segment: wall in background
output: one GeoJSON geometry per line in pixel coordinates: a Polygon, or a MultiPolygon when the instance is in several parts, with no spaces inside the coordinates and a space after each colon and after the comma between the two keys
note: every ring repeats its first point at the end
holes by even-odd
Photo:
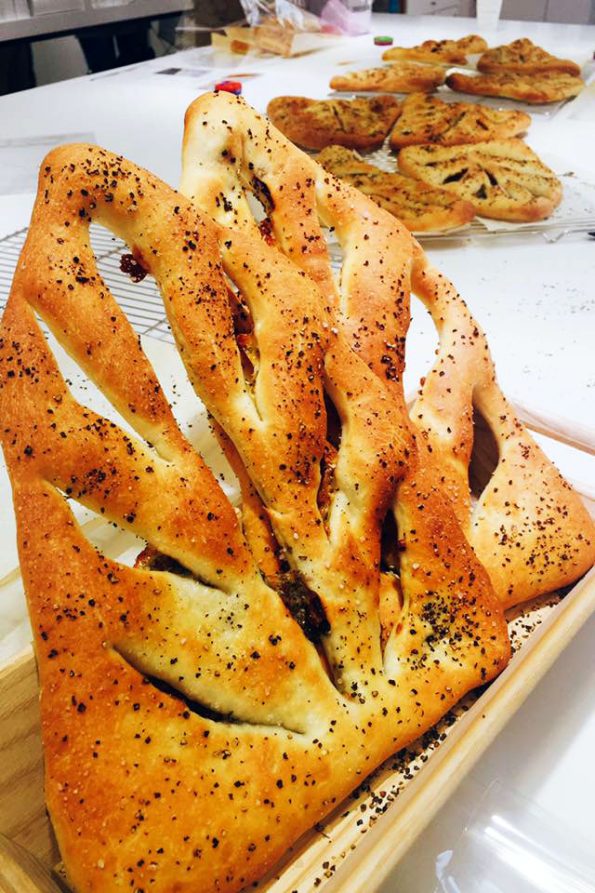
{"type": "MultiPolygon", "coordinates": [[[[501,16],[504,19],[527,21],[546,21],[582,24],[595,23],[595,0],[503,0],[501,16]]],[[[429,14],[440,15],[475,16],[475,0],[405,0],[404,7],[406,13],[414,15],[425,15],[429,14]]],[[[386,10],[387,0],[378,0],[374,8],[386,10]]]]}

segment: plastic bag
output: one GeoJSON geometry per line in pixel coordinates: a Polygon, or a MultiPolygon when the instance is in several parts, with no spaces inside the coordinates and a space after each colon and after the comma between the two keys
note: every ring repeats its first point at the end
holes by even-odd
{"type": "Polygon", "coordinates": [[[370,29],[372,4],[373,0],[240,0],[249,25],[255,27],[269,24],[275,22],[282,26],[300,31],[321,31],[353,35],[367,33],[370,29]]]}

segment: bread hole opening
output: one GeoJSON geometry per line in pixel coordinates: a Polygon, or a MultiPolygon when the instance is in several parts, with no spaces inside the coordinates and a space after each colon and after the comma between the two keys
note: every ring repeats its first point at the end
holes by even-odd
{"type": "Polygon", "coordinates": [[[136,332],[141,335],[150,332],[173,343],[173,338],[166,321],[163,303],[157,282],[148,270],[148,265],[139,249],[134,246],[129,246],[105,227],[95,223],[89,227],[90,243],[100,275],[136,332]]]}
{"type": "MultiPolygon", "coordinates": [[[[430,308],[425,306],[421,300],[412,294],[411,309],[411,316],[405,348],[406,356],[405,368],[403,374],[403,382],[408,405],[414,403],[418,391],[425,381],[426,377],[435,363],[440,344],[439,334],[431,313],[430,308]]],[[[413,422],[418,421],[413,417],[413,422]]]]}
{"type": "Polygon", "coordinates": [[[399,540],[399,536],[397,524],[392,507],[386,513],[381,529],[381,552],[380,565],[381,571],[390,573],[397,577],[400,577],[400,554],[405,545],[399,540]]]}
{"type": "Polygon", "coordinates": [[[381,530],[380,582],[379,597],[379,616],[381,628],[381,643],[384,648],[392,631],[396,627],[398,632],[404,604],[404,599],[400,581],[400,555],[405,545],[399,538],[398,527],[392,506],[387,512],[382,525],[381,530]]]}
{"type": "MultiPolygon", "coordinates": [[[[141,346],[153,368],[179,427],[194,447],[198,450],[217,476],[222,474],[233,483],[233,476],[225,463],[221,464],[215,439],[210,431],[206,409],[192,388],[185,369],[177,351],[157,282],[147,270],[147,264],[138,249],[129,247],[106,228],[94,222],[89,229],[90,243],[100,275],[134,330],[141,339],[141,346]]],[[[87,388],[75,395],[81,402],[131,432],[130,427],[93,386],[88,386],[87,373],[81,373],[87,381],[87,388]],[[97,394],[100,398],[100,405],[91,402],[97,394]]]]}
{"type": "Polygon", "coordinates": [[[278,593],[288,610],[299,625],[308,639],[316,645],[320,645],[324,636],[330,632],[330,625],[328,621],[320,598],[307,584],[299,573],[292,568],[281,552],[280,559],[279,572],[266,578],[267,584],[278,593]]]}
{"type": "MultiPolygon", "coordinates": [[[[211,429],[207,410],[190,383],[186,370],[175,346],[174,338],[167,320],[162,297],[157,282],[147,269],[148,265],[137,248],[128,246],[105,227],[94,223],[89,228],[90,241],[99,273],[136,333],[140,336],[141,346],[153,368],[180,430],[205,461],[232,502],[237,502],[239,489],[235,475],[222,453],[211,429]]],[[[78,400],[128,431],[133,431],[95,387],[89,386],[75,395],[78,400]],[[101,402],[96,405],[93,400],[97,394],[101,402]]],[[[89,381],[83,371],[82,376],[89,381]]]]}
{"type": "Polygon", "coordinates": [[[249,181],[249,186],[253,194],[258,200],[264,209],[267,215],[271,213],[276,207],[269,188],[265,182],[253,174],[249,181]]]}
{"type": "Polygon", "coordinates": [[[138,554],[145,544],[144,540],[132,531],[119,526],[116,522],[109,520],[104,514],[93,510],[75,500],[67,491],[57,488],[62,495],[67,499],[69,507],[82,533],[92,546],[105,557],[129,567],[133,567],[138,554]]]}
{"type": "Polygon", "coordinates": [[[161,552],[157,549],[146,542],[144,548],[137,554],[133,565],[136,569],[165,572],[188,579],[193,580],[203,586],[209,588],[215,588],[211,582],[199,576],[189,569],[176,559],[161,552]]]}
{"type": "Polygon", "coordinates": [[[463,168],[458,171],[445,177],[442,181],[443,184],[458,182],[467,174],[469,168],[463,168]]]}
{"type": "Polygon", "coordinates": [[[473,499],[479,499],[489,482],[499,462],[499,446],[489,423],[478,408],[474,404],[473,409],[473,445],[469,467],[469,486],[473,499]]]}
{"type": "Polygon", "coordinates": [[[175,559],[165,554],[160,552],[153,546],[147,544],[144,548],[137,556],[134,565],[135,568],[157,571],[163,571],[187,578],[196,579],[195,574],[175,559]]]}
{"type": "Polygon", "coordinates": [[[260,357],[257,340],[254,331],[254,321],[249,307],[239,290],[228,287],[228,298],[233,319],[234,333],[243,371],[245,382],[250,392],[254,397],[254,389],[260,363],[260,357]]]}
{"type": "Polygon", "coordinates": [[[317,504],[327,534],[329,530],[329,518],[334,495],[337,489],[335,475],[341,439],[342,425],[338,410],[329,396],[325,391],[324,397],[327,425],[326,437],[323,454],[320,461],[320,482],[317,497],[317,504]]]}
{"type": "MultiPolygon", "coordinates": [[[[143,685],[152,686],[166,697],[172,699],[180,704],[181,714],[184,719],[189,719],[191,714],[212,722],[231,724],[237,726],[262,726],[261,722],[251,722],[245,718],[236,716],[232,713],[225,713],[214,709],[202,701],[190,696],[168,681],[149,672],[134,655],[120,645],[111,644],[113,651],[142,677],[143,685]]],[[[304,730],[298,726],[280,725],[271,723],[277,727],[293,734],[302,734],[304,730]]],[[[223,750],[218,753],[223,760],[231,756],[231,752],[223,750]]]]}
{"type": "Polygon", "coordinates": [[[243,720],[238,720],[230,714],[225,714],[214,710],[205,704],[189,697],[171,684],[163,679],[147,672],[139,663],[132,654],[120,645],[111,644],[113,649],[122,659],[142,676],[143,684],[152,686],[167,697],[175,700],[188,712],[210,721],[241,724],[243,720]]]}
{"type": "Polygon", "coordinates": [[[342,424],[340,415],[334,403],[326,391],[324,397],[327,425],[326,440],[333,448],[337,453],[340,448],[342,431],[342,424]]]}

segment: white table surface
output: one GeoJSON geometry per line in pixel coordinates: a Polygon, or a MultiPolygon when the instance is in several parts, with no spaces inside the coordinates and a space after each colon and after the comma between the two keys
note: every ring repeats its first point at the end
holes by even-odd
{"type": "MultiPolygon", "coordinates": [[[[570,423],[595,426],[595,385],[593,303],[595,276],[595,239],[574,233],[553,244],[537,235],[430,247],[431,258],[456,284],[487,332],[504,392],[537,410],[567,419],[570,423]]],[[[179,179],[183,113],[192,99],[223,77],[251,71],[255,76],[244,81],[243,96],[261,111],[271,97],[285,93],[321,97],[328,95],[328,78],[347,62],[354,68],[377,64],[381,53],[368,35],[344,40],[321,52],[292,60],[235,58],[206,49],[188,51],[123,70],[59,83],[0,98],[0,157],[5,140],[91,132],[97,143],[131,158],[175,186],[179,179]],[[156,73],[172,66],[183,69],[174,76],[156,73]]],[[[551,814],[559,830],[562,849],[566,834],[583,836],[595,854],[595,825],[592,814],[595,786],[592,755],[595,751],[595,621],[591,619],[474,768],[471,782],[457,792],[382,886],[383,893],[430,893],[434,890],[436,855],[455,844],[481,792],[496,780],[551,814]]],[[[559,171],[575,170],[595,184],[595,96],[589,101],[565,107],[556,115],[535,115],[527,140],[537,152],[560,161],[559,171]]],[[[506,21],[485,36],[492,46],[525,35],[554,53],[585,62],[595,51],[595,27],[506,21]]],[[[372,34],[393,34],[396,43],[408,45],[430,37],[458,37],[477,30],[475,20],[459,18],[388,16],[374,16],[372,34]]],[[[408,383],[413,387],[422,372],[434,336],[425,311],[413,305],[414,346],[409,348],[408,383]]],[[[0,237],[26,225],[34,196],[29,191],[0,196],[0,237]]],[[[551,453],[567,475],[595,491],[593,462],[552,446],[551,453]]]]}

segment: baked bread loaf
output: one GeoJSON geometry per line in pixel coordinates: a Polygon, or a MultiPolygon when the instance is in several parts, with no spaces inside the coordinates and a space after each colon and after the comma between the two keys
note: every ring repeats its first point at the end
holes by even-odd
{"type": "Polygon", "coordinates": [[[220,220],[217,224],[156,178],[124,159],[92,145],[56,148],[43,162],[31,225],[0,329],[0,391],[1,435],[15,500],[19,549],[39,665],[47,802],[71,887],[79,893],[124,890],[236,892],[262,875],[308,827],[323,817],[385,757],[418,737],[470,688],[498,674],[510,655],[505,619],[492,588],[414,439],[403,401],[401,378],[413,242],[405,228],[358,192],[340,184],[241,103],[220,102],[214,93],[188,110],[185,153],[213,152],[222,175],[200,193],[220,220]],[[245,527],[206,466],[182,435],[138,339],[97,270],[87,231],[91,220],[109,227],[128,242],[137,261],[156,278],[188,376],[225,435],[263,513],[263,524],[245,527]],[[349,302],[369,292],[396,342],[386,344],[378,375],[349,344],[351,313],[342,325],[323,292],[242,216],[247,205],[238,174],[263,200],[296,219],[316,187],[327,213],[358,247],[346,276],[349,302]],[[100,555],[78,526],[64,495],[143,537],[164,560],[134,569],[100,555]],[[37,321],[38,314],[130,426],[100,416],[74,399],[37,321]],[[396,514],[399,531],[398,572],[383,553],[381,531],[387,512],[396,514]],[[280,575],[261,565],[263,526],[268,529],[280,575]],[[322,615],[322,623],[301,625],[285,605],[298,593],[302,613],[322,615]],[[400,313],[380,307],[389,298],[399,301],[400,313]],[[330,425],[333,405],[342,424],[330,425]]]}
{"type": "Polygon", "coordinates": [[[403,148],[399,155],[399,168],[406,174],[438,187],[444,188],[473,204],[478,214],[491,218],[520,222],[540,220],[549,217],[562,199],[562,185],[555,175],[523,141],[516,139],[490,141],[473,145],[446,147],[430,145],[403,148]]]}
{"type": "Polygon", "coordinates": [[[478,35],[470,35],[456,40],[447,39],[441,40],[427,40],[418,45],[411,47],[392,47],[383,53],[382,60],[389,62],[403,59],[421,62],[451,65],[466,65],[468,54],[483,53],[488,47],[486,41],[478,35]]]}
{"type": "Polygon", "coordinates": [[[581,72],[580,66],[572,60],[561,59],[552,55],[526,38],[520,38],[508,44],[490,49],[483,53],[477,63],[478,70],[484,73],[515,72],[522,74],[534,74],[544,72],[560,72],[572,75],[579,76],[581,72]]]}
{"type": "MultiPolygon", "coordinates": [[[[503,606],[515,605],[576,581],[595,561],[595,530],[581,499],[564,480],[528,434],[499,389],[484,335],[453,286],[428,261],[418,244],[413,241],[413,266],[409,267],[406,248],[387,247],[379,240],[376,253],[365,236],[377,231],[377,218],[365,209],[365,200],[331,178],[320,180],[315,164],[261,124],[261,119],[238,99],[202,97],[191,106],[187,119],[183,160],[183,190],[199,199],[222,220],[232,220],[245,231],[255,226],[247,199],[237,188],[238,177],[252,164],[266,186],[272,230],[279,247],[316,283],[338,309],[338,323],[354,347],[391,391],[392,398],[401,406],[401,378],[408,321],[408,285],[429,308],[440,333],[438,357],[410,414],[419,450],[416,480],[425,475],[426,493],[436,500],[444,492],[488,572],[503,606]],[[486,430],[500,451],[483,477],[474,508],[468,481],[474,478],[475,453],[484,447],[486,430]],[[334,228],[346,253],[339,286],[332,271],[320,221],[334,228]],[[235,131],[250,129],[252,138],[239,143],[221,121],[235,120],[235,131]],[[226,209],[215,201],[222,190],[231,197],[232,205],[226,209]],[[233,153],[222,154],[226,145],[233,146],[233,153]],[[390,268],[383,262],[390,255],[390,268]]],[[[260,195],[263,189],[244,177],[243,181],[260,195]]],[[[398,499],[408,492],[401,486],[398,499]]]]}
{"type": "Polygon", "coordinates": [[[414,62],[404,61],[387,66],[357,71],[334,76],[330,82],[331,89],[339,91],[372,91],[394,93],[432,92],[445,81],[445,70],[439,66],[418,64],[414,62]]]}
{"type": "Polygon", "coordinates": [[[444,471],[457,516],[485,568],[505,608],[565,586],[585,573],[595,561],[595,526],[580,496],[570,487],[523,426],[498,385],[486,337],[452,283],[430,263],[420,247],[416,245],[411,286],[431,313],[440,338],[436,361],[423,383],[411,414],[444,471]],[[492,443],[487,450],[479,439],[487,433],[492,443]],[[480,457],[482,449],[486,454],[482,469],[480,457]],[[478,474],[473,470],[478,459],[478,474]]]}
{"type": "Polygon", "coordinates": [[[386,172],[364,161],[356,152],[333,145],[317,155],[317,161],[328,171],[358,189],[396,217],[412,232],[440,232],[463,226],[476,216],[473,205],[456,197],[446,190],[432,187],[397,172],[386,172]]]}
{"type": "Polygon", "coordinates": [[[584,86],[584,82],[580,77],[562,72],[551,71],[532,74],[523,74],[511,72],[500,72],[482,75],[468,75],[458,72],[450,73],[446,79],[447,86],[456,91],[473,95],[492,96],[514,99],[531,104],[546,104],[572,98],[580,93],[584,86]]]}
{"type": "Polygon", "coordinates": [[[513,110],[507,111],[497,110],[477,103],[445,102],[436,96],[424,94],[413,94],[404,100],[400,115],[390,135],[390,146],[397,151],[406,146],[430,143],[445,146],[461,145],[519,136],[527,130],[531,122],[530,116],[525,112],[513,110]]]}
{"type": "Polygon", "coordinates": [[[361,97],[350,100],[338,99],[316,100],[292,96],[280,96],[270,101],[267,108],[267,114],[274,125],[294,143],[309,149],[321,149],[333,144],[359,149],[372,149],[381,146],[398,116],[401,108],[399,101],[391,96],[361,97]]]}

